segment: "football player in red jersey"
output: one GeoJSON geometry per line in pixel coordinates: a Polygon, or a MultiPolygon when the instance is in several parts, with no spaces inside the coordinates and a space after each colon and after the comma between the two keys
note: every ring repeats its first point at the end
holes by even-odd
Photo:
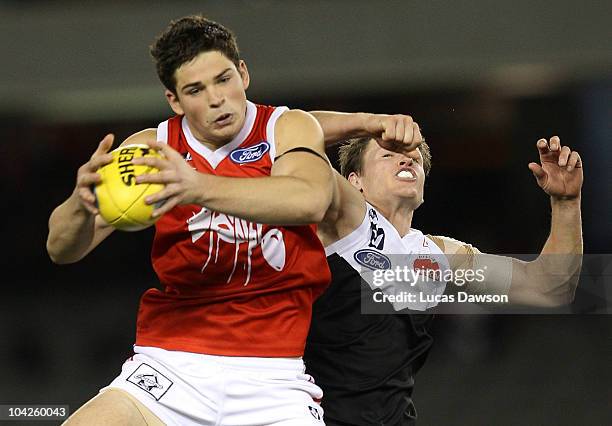
{"type": "MultiPolygon", "coordinates": [[[[234,35],[221,25],[197,15],[174,20],[150,48],[168,101],[176,116],[127,138],[122,144],[146,143],[164,153],[165,158],[153,163],[161,172],[137,178],[142,182],[160,181],[166,188],[147,199],[147,203],[166,202],[153,213],[158,216],[151,260],[163,288],[148,290],[141,299],[133,357],[124,362],[121,374],[70,418],[67,424],[148,424],[299,425],[322,424],[321,391],[304,372],[303,352],[314,299],[323,292],[330,279],[323,247],[310,224],[321,221],[332,200],[333,182],[331,168],[325,157],[323,131],[312,115],[302,111],[252,104],[244,94],[250,82],[247,66],[240,58],[234,35]]],[[[110,161],[111,135],[104,138],[88,162],[78,169],[74,192],[50,215],[47,249],[52,261],[62,264],[80,261],[114,231],[99,216],[91,186],[101,181],[96,169],[110,161]]],[[[367,128],[346,131],[344,137],[352,135],[388,136],[384,123],[374,118],[367,128]]]]}

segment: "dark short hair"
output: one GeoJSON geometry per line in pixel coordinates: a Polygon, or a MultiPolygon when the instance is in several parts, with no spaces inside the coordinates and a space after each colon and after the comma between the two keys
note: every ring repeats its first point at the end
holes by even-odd
{"type": "MultiPolygon", "coordinates": [[[[363,161],[363,155],[368,146],[369,142],[373,140],[371,137],[358,138],[350,139],[340,146],[339,151],[339,160],[341,173],[346,179],[353,172],[360,174],[362,173],[363,161]]],[[[430,149],[426,142],[423,142],[418,148],[423,158],[423,166],[426,176],[428,175],[431,169],[431,162],[432,158],[430,149]]]]}
{"type": "Polygon", "coordinates": [[[217,51],[223,54],[238,67],[240,60],[236,38],[232,32],[223,26],[200,15],[191,15],[170,22],[169,26],[158,36],[150,47],[150,53],[155,62],[157,74],[163,85],[169,90],[176,94],[176,85],[175,72],[183,64],[190,61],[202,52],[217,51]]]}

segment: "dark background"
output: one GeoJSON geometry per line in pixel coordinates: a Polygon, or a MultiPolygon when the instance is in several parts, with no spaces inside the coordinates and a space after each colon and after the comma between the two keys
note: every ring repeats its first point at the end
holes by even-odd
{"type": "MultiPolygon", "coordinates": [[[[77,168],[86,161],[106,132],[114,132],[119,141],[142,128],[154,127],[170,115],[147,54],[147,46],[172,18],[201,11],[235,30],[253,79],[248,98],[255,102],[299,108],[410,114],[419,122],[433,152],[433,170],[426,183],[425,204],[416,212],[414,226],[424,232],[450,236],[471,243],[485,252],[537,254],[548,236],[550,220],[549,201],[536,184],[526,164],[537,160],[536,139],[556,135],[583,156],[585,177],[583,208],[585,253],[611,254],[612,228],[612,33],[609,23],[612,7],[599,2],[478,2],[283,2],[277,1],[179,2],[172,7],[152,6],[145,2],[24,2],[0,1],[0,29],[2,36],[0,82],[0,154],[4,292],[0,306],[0,403],[68,403],[73,411],[119,374],[121,362],[131,354],[138,301],[143,291],[157,283],[149,262],[152,229],[136,233],[115,233],[83,261],[67,266],[52,265],[45,252],[48,215],[72,192],[77,168]]],[[[421,425],[611,425],[612,339],[610,309],[600,299],[610,292],[609,272],[606,279],[583,279],[574,307],[554,315],[438,316],[434,326],[437,341],[426,365],[417,378],[416,401],[421,425]]],[[[600,269],[607,267],[604,256],[598,258],[600,269]]]]}

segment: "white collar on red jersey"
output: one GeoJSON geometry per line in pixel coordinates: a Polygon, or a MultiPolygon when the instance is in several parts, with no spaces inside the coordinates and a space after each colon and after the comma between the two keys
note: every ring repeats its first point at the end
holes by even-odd
{"type": "Polygon", "coordinates": [[[244,125],[236,136],[229,142],[216,150],[212,150],[197,140],[193,135],[189,127],[186,117],[183,117],[181,124],[183,132],[190,147],[200,155],[206,159],[212,168],[216,168],[219,163],[232,151],[243,143],[250,133],[254,125],[257,112],[257,108],[255,104],[247,100],[247,107],[244,125]]]}

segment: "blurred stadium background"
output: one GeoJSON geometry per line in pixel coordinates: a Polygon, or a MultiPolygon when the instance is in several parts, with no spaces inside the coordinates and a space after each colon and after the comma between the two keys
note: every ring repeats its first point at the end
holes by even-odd
{"type": "MultiPolygon", "coordinates": [[[[416,215],[415,226],[427,232],[452,236],[494,253],[538,253],[549,231],[549,204],[526,166],[537,158],[536,139],[556,134],[583,156],[586,180],[583,192],[583,216],[586,253],[612,253],[612,3],[600,1],[381,1],[179,1],[165,4],[140,1],[0,1],[0,169],[2,177],[3,296],[0,303],[0,403],[68,403],[73,411],[119,373],[121,362],[131,354],[139,295],[157,282],[148,261],[152,231],[114,235],[80,264],[58,267],[49,262],[45,249],[48,215],[72,190],[76,171],[107,132],[114,132],[119,140],[142,128],[153,127],[171,115],[148,55],[148,46],[170,19],[199,12],[230,27],[236,33],[253,81],[248,95],[252,101],[300,108],[411,114],[420,124],[432,148],[434,165],[426,186],[426,202],[416,215]]],[[[609,309],[581,290],[573,315],[439,317],[435,322],[436,343],[426,366],[418,376],[415,396],[421,425],[612,425],[612,323],[609,309]]],[[[593,282],[602,294],[610,292],[609,282],[593,282]]]]}

